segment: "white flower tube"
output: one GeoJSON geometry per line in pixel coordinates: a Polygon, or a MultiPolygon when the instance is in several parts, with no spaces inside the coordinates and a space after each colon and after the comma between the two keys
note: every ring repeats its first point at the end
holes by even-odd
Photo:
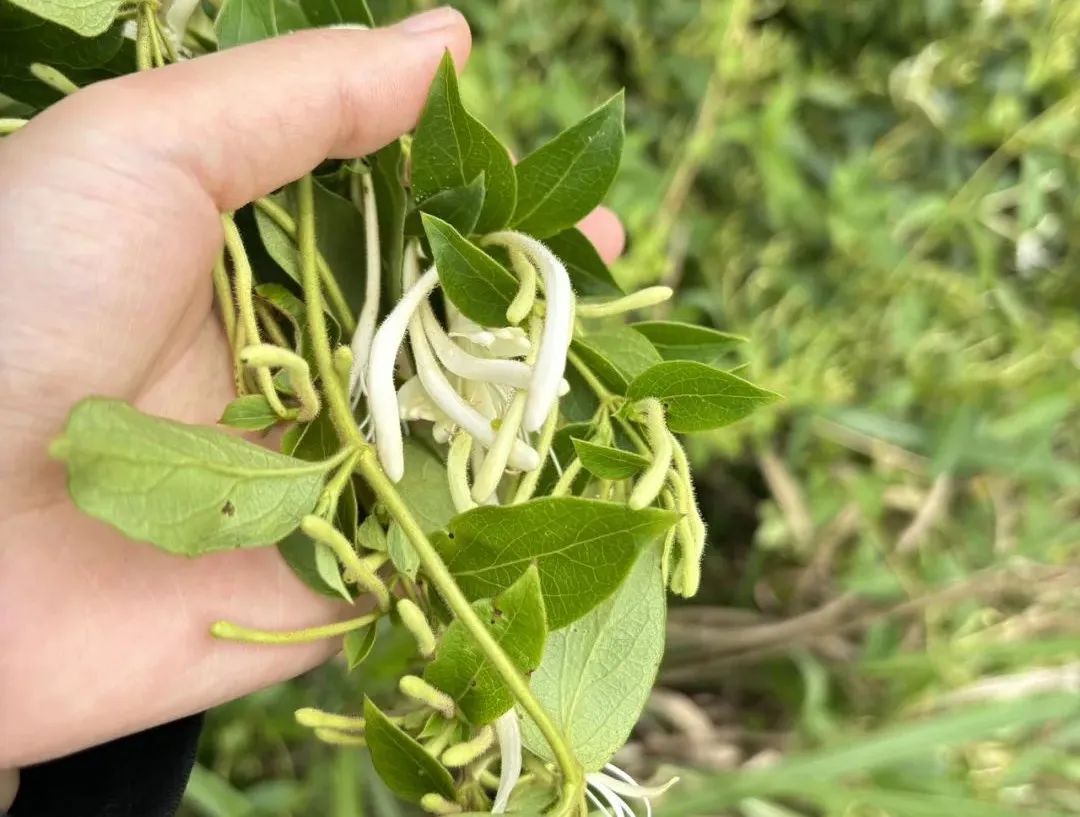
{"type": "Polygon", "coordinates": [[[521,775],[522,763],[522,741],[518,716],[515,710],[512,708],[495,721],[495,729],[500,751],[500,771],[499,784],[491,811],[495,814],[505,813],[508,806],[510,797],[521,775]]]}
{"type": "Polygon", "coordinates": [[[375,194],[370,172],[361,177],[365,231],[365,249],[366,265],[365,298],[350,345],[353,356],[353,364],[350,374],[349,391],[354,407],[366,389],[364,378],[377,322],[381,292],[381,264],[379,230],[375,194]]]}
{"type": "MultiPolygon", "coordinates": [[[[414,315],[410,321],[409,333],[418,376],[426,391],[436,406],[455,423],[487,449],[495,443],[496,433],[489,421],[467,402],[452,386],[439,366],[423,329],[423,323],[418,315],[414,315]]],[[[509,459],[510,467],[528,472],[540,466],[540,458],[536,451],[520,440],[514,440],[509,459]]],[[[435,271],[433,267],[425,276],[435,271]]]]}
{"type": "MultiPolygon", "coordinates": [[[[397,354],[408,330],[413,314],[438,283],[438,276],[434,266],[411,285],[380,326],[371,341],[366,383],[369,396],[369,407],[379,459],[389,478],[396,483],[404,473],[404,452],[397,397],[394,385],[394,371],[397,354]]],[[[415,250],[410,261],[415,269],[415,250]]],[[[410,263],[408,251],[404,263],[410,263]]]]}
{"type": "Polygon", "coordinates": [[[425,333],[438,359],[451,373],[467,379],[483,381],[518,388],[527,388],[532,375],[532,369],[523,362],[511,359],[483,358],[471,354],[456,344],[439,322],[429,304],[425,304],[420,312],[425,333]]]}
{"type": "Polygon", "coordinates": [[[545,318],[526,402],[523,424],[525,430],[531,432],[539,430],[557,399],[566,364],[567,354],[572,336],[575,312],[575,296],[566,269],[554,254],[542,243],[526,235],[511,231],[504,231],[488,235],[485,241],[521,251],[541,274],[546,298],[545,318]]]}
{"type": "MultiPolygon", "coordinates": [[[[426,303],[421,309],[421,317],[426,335],[440,363],[453,374],[468,380],[480,381],[520,389],[527,388],[532,378],[533,368],[522,361],[495,357],[480,357],[472,354],[459,346],[439,322],[430,305],[426,303]]],[[[560,397],[569,391],[569,382],[561,378],[558,393],[560,397]]],[[[492,334],[491,341],[496,340],[492,334]]]]}

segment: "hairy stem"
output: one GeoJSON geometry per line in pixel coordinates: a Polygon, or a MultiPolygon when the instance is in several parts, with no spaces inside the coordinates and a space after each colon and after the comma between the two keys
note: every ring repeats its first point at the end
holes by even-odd
{"type": "Polygon", "coordinates": [[[531,717],[549,744],[564,777],[564,791],[557,813],[568,814],[576,807],[584,781],[583,772],[557,727],[532,693],[527,680],[502,649],[475,611],[394,485],[379,466],[374,449],[362,436],[353,418],[347,395],[334,374],[332,356],[328,341],[315,258],[313,188],[311,177],[306,176],[298,182],[298,239],[301,275],[314,353],[326,399],[341,441],[359,453],[357,469],[390,515],[399,525],[416,552],[425,574],[453,613],[473,638],[526,713],[531,717]]]}
{"type": "MultiPolygon", "coordinates": [[[[222,221],[226,248],[233,263],[235,293],[238,309],[240,324],[243,328],[245,345],[254,345],[262,342],[254,305],[253,290],[253,272],[239,231],[231,215],[222,215],[222,221]]],[[[288,410],[281,401],[268,368],[261,367],[256,370],[256,380],[262,393],[278,416],[284,418],[289,416],[288,410]]]]}
{"type": "Polygon", "coordinates": [[[539,438],[536,444],[536,449],[541,461],[540,466],[524,474],[512,498],[512,504],[517,504],[527,501],[532,498],[538,484],[539,479],[544,469],[544,465],[550,451],[558,420],[559,412],[557,405],[550,413],[541,430],[539,438]]]}
{"type": "Polygon", "coordinates": [[[231,349],[235,349],[236,339],[236,308],[233,298],[231,285],[225,265],[223,252],[215,262],[213,269],[213,282],[216,298],[228,341],[231,349]]]}
{"type": "Polygon", "coordinates": [[[150,70],[153,66],[152,40],[153,38],[151,13],[146,6],[140,6],[137,19],[136,44],[135,52],[136,56],[136,66],[139,71],[150,70]]]}
{"type": "MultiPolygon", "coordinates": [[[[315,259],[318,276],[336,320],[340,325],[344,334],[350,335],[355,331],[356,322],[351,310],[328,264],[316,246],[315,259]]],[[[255,207],[262,212],[294,241],[298,242],[298,228],[295,220],[283,207],[271,199],[265,197],[254,201],[255,207]]]]}

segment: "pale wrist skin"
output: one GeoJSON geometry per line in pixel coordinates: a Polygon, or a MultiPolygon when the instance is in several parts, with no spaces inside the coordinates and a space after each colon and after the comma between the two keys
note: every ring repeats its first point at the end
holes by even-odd
{"type": "MultiPolygon", "coordinates": [[[[193,423],[213,424],[233,395],[231,353],[214,309],[212,270],[222,246],[220,216],[301,177],[325,158],[353,158],[371,153],[412,128],[446,49],[460,67],[467,61],[471,37],[462,15],[444,7],[382,29],[308,31],[109,81],[75,93],[0,141],[0,269],[21,272],[0,279],[0,531],[0,770],[25,767],[191,714],[303,672],[339,650],[339,640],[271,648],[214,641],[209,623],[225,619],[269,630],[301,629],[357,615],[355,609],[314,595],[292,575],[274,548],[221,553],[191,561],[134,542],[77,511],[68,499],[62,465],[48,459],[47,450],[74,403],[91,394],[125,399],[151,414],[193,423]]],[[[620,253],[624,233],[611,212],[600,209],[579,225],[608,262],[620,253]]],[[[18,778],[0,771],[0,793],[18,778]]]]}

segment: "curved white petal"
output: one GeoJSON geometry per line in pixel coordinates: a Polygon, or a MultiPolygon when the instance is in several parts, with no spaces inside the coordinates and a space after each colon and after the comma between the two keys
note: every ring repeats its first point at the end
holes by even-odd
{"type": "Polygon", "coordinates": [[[491,813],[505,813],[511,794],[521,776],[522,760],[522,741],[518,716],[515,709],[511,709],[496,720],[494,725],[500,751],[500,774],[499,783],[491,813]]]}
{"type": "Polygon", "coordinates": [[[604,817],[613,817],[612,813],[604,803],[590,790],[586,789],[585,794],[588,799],[604,817]]]}
{"type": "Polygon", "coordinates": [[[496,383],[516,388],[526,388],[533,372],[529,366],[519,360],[478,357],[469,353],[456,344],[443,328],[429,305],[423,305],[421,314],[424,330],[437,357],[444,367],[454,374],[467,379],[496,383]]]}
{"type": "MultiPolygon", "coordinates": [[[[418,316],[413,316],[410,323],[410,339],[419,377],[425,389],[437,407],[451,420],[471,435],[487,449],[495,443],[496,433],[489,421],[467,402],[451,385],[436,360],[424,331],[422,322],[418,316]]],[[[533,470],[540,466],[540,458],[535,450],[519,440],[512,446],[509,462],[513,468],[526,471],[533,470]]]]}
{"type": "Polygon", "coordinates": [[[487,241],[520,250],[535,265],[542,275],[546,302],[546,312],[529,389],[523,425],[528,432],[536,431],[542,426],[557,398],[564,372],[574,324],[575,298],[568,274],[559,259],[542,243],[526,235],[510,231],[489,234],[487,241]]]}
{"type": "Polygon", "coordinates": [[[600,780],[594,779],[592,774],[587,776],[588,785],[601,795],[611,806],[617,817],[636,817],[633,811],[625,801],[604,782],[599,781],[610,781],[610,779],[603,775],[596,776],[600,780]]]}
{"type": "MultiPolygon", "coordinates": [[[[394,366],[398,350],[406,335],[412,315],[437,284],[438,278],[436,270],[432,267],[410,287],[385,319],[372,339],[366,384],[369,396],[369,410],[374,429],[376,445],[380,461],[389,478],[396,483],[403,476],[404,464],[403,444],[394,381],[394,366]]],[[[415,252],[406,251],[405,263],[416,267],[415,252]]]]}
{"type": "Polygon", "coordinates": [[[521,327],[513,326],[488,328],[482,327],[466,317],[452,305],[448,305],[449,329],[448,333],[451,337],[464,339],[484,349],[496,357],[503,358],[519,357],[525,355],[530,349],[528,335],[521,327]]]}
{"type": "Polygon", "coordinates": [[[353,363],[349,380],[349,391],[354,407],[362,394],[366,392],[365,375],[378,316],[381,293],[381,259],[379,247],[379,230],[375,195],[371,176],[368,172],[361,179],[365,229],[365,247],[366,265],[365,298],[350,345],[353,356],[353,363]]]}

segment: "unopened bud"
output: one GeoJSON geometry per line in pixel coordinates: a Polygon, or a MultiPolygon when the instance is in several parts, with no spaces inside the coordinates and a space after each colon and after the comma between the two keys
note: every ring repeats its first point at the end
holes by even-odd
{"type": "Polygon", "coordinates": [[[420,801],[420,806],[426,811],[431,814],[438,815],[448,815],[457,814],[462,812],[462,807],[455,803],[436,793],[430,793],[423,795],[420,801]]]}
{"type": "Polygon", "coordinates": [[[403,624],[413,636],[417,643],[418,649],[422,657],[429,658],[435,653],[436,645],[436,638],[425,615],[415,603],[408,599],[400,599],[397,604],[397,611],[403,624]]]}
{"type": "Polygon", "coordinates": [[[449,695],[433,687],[418,676],[408,675],[401,678],[399,682],[399,688],[403,694],[420,702],[440,713],[447,718],[453,718],[456,711],[455,703],[449,695]]]}
{"type": "Polygon", "coordinates": [[[494,744],[494,730],[489,726],[485,726],[473,739],[449,747],[442,755],[442,760],[445,765],[451,768],[462,767],[471,763],[488,751],[494,744]]]}

